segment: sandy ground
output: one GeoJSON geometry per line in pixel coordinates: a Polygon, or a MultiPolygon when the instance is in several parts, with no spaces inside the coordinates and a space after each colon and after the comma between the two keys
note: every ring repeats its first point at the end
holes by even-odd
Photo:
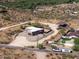
{"type": "Polygon", "coordinates": [[[47,52],[35,52],[37,51],[33,52],[36,54],[36,58],[39,59],[48,59],[46,58],[47,52]]]}

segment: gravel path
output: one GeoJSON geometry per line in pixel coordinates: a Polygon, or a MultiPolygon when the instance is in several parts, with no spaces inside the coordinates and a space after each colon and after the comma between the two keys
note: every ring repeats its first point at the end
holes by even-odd
{"type": "Polygon", "coordinates": [[[0,28],[0,31],[3,31],[10,28],[15,27],[21,25],[28,23],[30,22],[28,21],[24,22],[22,22],[22,23],[11,26],[0,28]]]}

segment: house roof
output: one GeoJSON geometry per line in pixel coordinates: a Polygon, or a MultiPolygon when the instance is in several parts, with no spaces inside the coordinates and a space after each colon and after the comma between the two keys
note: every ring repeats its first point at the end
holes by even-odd
{"type": "Polygon", "coordinates": [[[79,37],[79,30],[76,31],[72,32],[70,32],[66,35],[68,36],[75,36],[79,37]]]}

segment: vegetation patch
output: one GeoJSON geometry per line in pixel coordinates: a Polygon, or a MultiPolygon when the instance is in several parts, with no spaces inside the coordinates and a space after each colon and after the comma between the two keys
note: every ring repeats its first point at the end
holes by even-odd
{"type": "Polygon", "coordinates": [[[34,8],[38,5],[50,5],[61,4],[66,3],[79,2],[79,0],[17,0],[14,2],[7,2],[3,3],[1,2],[0,4],[8,7],[15,8],[30,9],[33,9],[34,8]]]}
{"type": "Polygon", "coordinates": [[[79,51],[79,38],[75,38],[77,39],[74,39],[74,43],[75,43],[74,49],[75,51],[79,51]]]}
{"type": "Polygon", "coordinates": [[[72,40],[68,38],[63,38],[62,41],[62,43],[65,43],[67,41],[72,40]]]}

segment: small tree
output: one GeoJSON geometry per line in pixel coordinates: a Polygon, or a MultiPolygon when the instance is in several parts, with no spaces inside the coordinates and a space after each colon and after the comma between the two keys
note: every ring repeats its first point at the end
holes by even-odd
{"type": "Polygon", "coordinates": [[[45,49],[44,48],[43,44],[39,44],[38,43],[37,48],[41,49],[45,49]]]}
{"type": "Polygon", "coordinates": [[[75,38],[74,43],[78,45],[79,43],[79,38],[75,38]]]}
{"type": "Polygon", "coordinates": [[[79,45],[76,45],[72,48],[76,51],[79,51],[79,45]]]}
{"type": "Polygon", "coordinates": [[[56,46],[52,45],[50,46],[53,48],[58,48],[56,46]]]}
{"type": "Polygon", "coordinates": [[[61,29],[60,32],[63,36],[65,34],[65,30],[63,29],[61,29]]]}
{"type": "Polygon", "coordinates": [[[75,38],[74,41],[75,45],[73,49],[76,51],[79,51],[79,38],[75,38]]]}
{"type": "Polygon", "coordinates": [[[11,21],[9,20],[11,20],[9,16],[5,16],[1,17],[5,20],[11,21]]]}

